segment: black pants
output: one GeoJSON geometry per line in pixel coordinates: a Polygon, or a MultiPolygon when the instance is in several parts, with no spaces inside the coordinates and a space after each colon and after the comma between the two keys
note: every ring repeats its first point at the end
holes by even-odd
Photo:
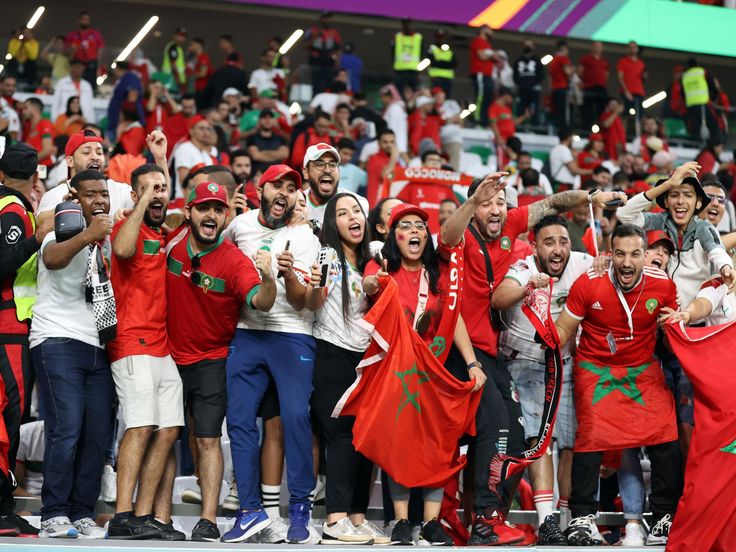
{"type": "Polygon", "coordinates": [[[82,78],[90,83],[90,84],[95,92],[97,88],[97,72],[98,64],[97,60],[87,61],[83,73],[82,78]]]}
{"type": "Polygon", "coordinates": [[[408,87],[415,91],[418,87],[419,79],[419,74],[417,71],[405,70],[400,71],[395,71],[395,78],[394,82],[399,94],[403,96],[405,87],[408,87]]]}
{"type": "Polygon", "coordinates": [[[335,75],[335,68],[331,66],[313,65],[311,67],[311,77],[313,89],[313,96],[323,91],[331,86],[335,75]]]}
{"type": "Polygon", "coordinates": [[[590,130],[593,124],[597,123],[600,116],[605,110],[608,98],[608,93],[605,87],[598,86],[589,88],[583,91],[583,125],[586,130],[590,130]]]}
{"type": "Polygon", "coordinates": [[[692,106],[687,108],[687,124],[691,139],[701,141],[701,128],[703,124],[703,115],[705,115],[705,124],[709,130],[711,142],[718,143],[722,141],[721,131],[710,106],[692,106]]]}
{"type": "MultiPolygon", "coordinates": [[[[32,374],[28,339],[26,335],[0,335],[0,376],[3,381],[7,403],[2,413],[10,444],[8,453],[9,469],[14,472],[16,464],[16,459],[19,443],[19,431],[25,407],[30,400],[32,374]]],[[[15,487],[11,482],[11,478],[4,477],[0,483],[0,515],[11,514],[14,510],[15,504],[12,494],[15,487]]]]}
{"type": "MultiPolygon", "coordinates": [[[[671,442],[645,447],[651,462],[651,491],[649,499],[650,509],[656,521],[666,514],[674,515],[675,511],[683,489],[683,472],[681,451],[679,441],[671,442]]],[[[569,502],[570,509],[573,517],[578,517],[596,513],[597,507],[595,496],[598,488],[599,473],[603,452],[576,452],[573,457],[572,472],[572,490],[569,502]]]]}
{"type": "Polygon", "coordinates": [[[528,109],[533,113],[529,121],[532,124],[539,124],[540,100],[540,90],[535,87],[519,87],[517,91],[518,104],[517,109],[517,113],[522,114],[528,109]]]}
{"type": "Polygon", "coordinates": [[[347,350],[317,338],[314,377],[314,388],[311,401],[312,410],[318,424],[318,431],[325,448],[326,462],[326,488],[325,501],[327,513],[344,512],[351,513],[363,513],[367,511],[373,463],[354,449],[352,431],[355,420],[353,416],[341,416],[335,419],[331,416],[333,409],[346,390],[353,384],[356,378],[355,368],[363,357],[363,353],[347,350]]]}
{"type": "Polygon", "coordinates": [[[563,128],[570,128],[570,121],[568,101],[568,89],[556,89],[552,91],[552,103],[554,110],[554,117],[555,125],[558,129],[563,128]]]}

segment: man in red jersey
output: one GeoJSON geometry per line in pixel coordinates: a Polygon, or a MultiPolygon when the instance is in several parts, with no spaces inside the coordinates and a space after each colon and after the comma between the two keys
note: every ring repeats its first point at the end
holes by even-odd
{"type": "Polygon", "coordinates": [[[132,195],[136,204],[129,216],[118,222],[112,232],[113,253],[111,278],[116,291],[118,327],[116,339],[106,345],[113,377],[126,429],[119,451],[118,460],[116,513],[108,527],[108,538],[184,540],[186,535],[173,529],[169,519],[176,465],[172,447],[183,424],[183,404],[182,383],[169,349],[166,321],[166,260],[162,228],[170,195],[163,170],[156,165],[144,164],[131,173],[132,195]],[[132,499],[137,483],[138,487],[134,513],[132,499]]]}
{"type": "Polygon", "coordinates": [[[572,286],[563,311],[555,323],[562,344],[577,335],[578,328],[582,323],[582,332],[576,355],[574,370],[576,412],[578,421],[572,470],[572,489],[569,504],[573,518],[566,532],[569,545],[591,546],[604,543],[595,523],[596,497],[603,451],[646,446],[652,465],[652,488],[649,501],[655,523],[647,540],[647,544],[665,544],[682,489],[682,464],[673,398],[665,383],[664,376],[655,354],[658,318],[663,308],[677,309],[675,284],[662,270],[645,266],[646,234],[637,226],[622,224],[614,230],[611,239],[613,252],[611,268],[602,276],[590,271],[579,278],[572,286]]]}
{"type": "Polygon", "coordinates": [[[586,130],[591,128],[605,108],[608,96],[607,85],[610,72],[609,63],[602,55],[603,51],[603,43],[595,40],[591,45],[591,51],[580,58],[578,72],[581,78],[584,98],[583,109],[583,125],[586,130]]]}
{"type": "Polygon", "coordinates": [[[223,472],[223,458],[220,443],[221,428],[227,406],[226,363],[230,343],[233,338],[242,305],[267,312],[274,302],[276,291],[271,265],[271,254],[266,250],[258,250],[255,261],[247,257],[231,242],[223,240],[222,233],[225,227],[228,211],[227,192],[224,187],[212,182],[201,182],[189,196],[185,214],[188,228],[172,240],[167,262],[167,316],[171,350],[184,383],[185,404],[192,421],[190,430],[194,435],[198,450],[197,465],[198,482],[202,490],[202,515],[192,532],[192,541],[219,541],[220,535],[216,522],[217,507],[223,472]]]}
{"type": "Polygon", "coordinates": [[[574,68],[569,58],[569,49],[566,41],[560,40],[557,44],[557,49],[549,66],[549,71],[552,93],[552,101],[554,112],[554,121],[558,129],[562,128],[569,127],[571,119],[568,98],[568,94],[570,82],[570,78],[574,72],[574,68]]]}
{"type": "Polygon", "coordinates": [[[491,44],[492,30],[488,25],[483,25],[479,28],[477,36],[470,43],[470,76],[474,89],[477,104],[479,108],[476,112],[479,124],[484,128],[488,126],[488,110],[493,99],[494,84],[492,79],[493,65],[495,53],[491,44]]]}
{"type": "Polygon", "coordinates": [[[639,56],[639,48],[636,42],[630,41],[627,46],[627,56],[620,58],[617,62],[617,73],[626,110],[634,109],[637,122],[642,113],[642,109],[641,104],[645,95],[644,82],[647,76],[645,64],[639,56]]]}

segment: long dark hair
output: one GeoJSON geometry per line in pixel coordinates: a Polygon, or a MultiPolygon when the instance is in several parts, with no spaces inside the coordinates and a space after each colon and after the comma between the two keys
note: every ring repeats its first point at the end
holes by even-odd
{"type": "Polygon", "coordinates": [[[367,220],[367,231],[371,241],[385,241],[384,236],[379,233],[376,226],[381,223],[381,213],[385,202],[399,198],[387,197],[380,200],[373,209],[369,212],[367,220]]]}
{"type": "MultiPolygon", "coordinates": [[[[439,294],[439,267],[432,238],[427,227],[427,241],[423,252],[421,256],[421,260],[428,275],[430,290],[435,294],[439,294]]],[[[387,238],[381,251],[383,259],[387,260],[389,273],[398,271],[401,265],[402,256],[397,243],[395,234],[395,230],[400,220],[396,220],[390,228],[387,238]]],[[[375,260],[380,263],[380,259],[375,260]]]]}
{"type": "Polygon", "coordinates": [[[71,105],[72,101],[76,99],[77,100],[81,102],[80,96],[73,96],[68,99],[66,109],[66,116],[69,117],[73,115],[80,114],[82,114],[81,106],[80,102],[79,108],[79,112],[75,113],[71,111],[71,105]]]}
{"type": "MultiPolygon", "coordinates": [[[[344,197],[350,197],[354,199],[360,208],[364,218],[366,215],[355,195],[343,192],[334,196],[326,205],[319,239],[322,244],[333,248],[337,253],[342,272],[342,305],[343,319],[349,323],[349,317],[351,297],[350,288],[347,276],[348,269],[343,247],[343,243],[336,224],[336,210],[338,200],[344,197]]],[[[369,240],[366,220],[364,231],[364,236],[356,251],[356,269],[362,274],[367,263],[370,259],[369,240]]]]}

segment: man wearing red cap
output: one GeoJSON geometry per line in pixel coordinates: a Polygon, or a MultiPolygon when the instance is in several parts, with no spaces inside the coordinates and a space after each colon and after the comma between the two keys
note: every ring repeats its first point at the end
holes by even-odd
{"type": "Polygon", "coordinates": [[[165,220],[169,197],[167,182],[163,169],[154,164],[144,164],[132,172],[133,198],[137,204],[130,214],[115,225],[111,236],[113,248],[112,281],[116,294],[118,326],[117,337],[106,346],[126,430],[120,446],[118,458],[116,514],[109,523],[108,534],[110,538],[184,540],[184,534],[174,530],[170,523],[170,506],[176,467],[172,448],[184,423],[182,384],[177,368],[170,354],[167,330],[167,299],[163,291],[166,281],[166,259],[162,226],[165,220]],[[137,494],[134,512],[132,498],[137,483],[137,494]]]}
{"type": "Polygon", "coordinates": [[[258,407],[267,389],[270,374],[276,385],[284,434],[288,486],[290,494],[288,542],[301,543],[310,540],[309,522],[310,516],[309,495],[315,485],[312,451],[312,433],[309,410],[316,343],[312,336],[313,315],[304,307],[308,276],[319,249],[319,243],[307,225],[288,226],[302,182],[299,173],[285,165],[273,165],[266,170],[259,182],[260,208],[236,217],[223,234],[251,259],[256,259],[260,250],[271,251],[273,269],[279,273],[275,303],[268,313],[247,309],[242,313],[227,362],[227,384],[228,392],[227,421],[240,506],[235,526],[222,537],[224,542],[242,542],[269,526],[272,521],[262,507],[260,492],[259,461],[259,437],[256,422],[258,407]]]}
{"type": "Polygon", "coordinates": [[[223,459],[220,444],[221,427],[225,416],[227,403],[226,364],[229,344],[234,335],[241,307],[245,304],[249,308],[267,312],[273,304],[276,294],[270,252],[258,250],[254,262],[230,242],[222,240],[228,212],[227,192],[223,186],[213,182],[201,182],[190,194],[184,210],[188,229],[172,240],[167,263],[167,319],[171,352],[184,383],[185,404],[192,423],[190,429],[198,445],[197,471],[199,484],[202,490],[202,514],[190,537],[195,541],[217,541],[221,537],[216,523],[217,507],[223,472],[223,459]]]}
{"type": "Polygon", "coordinates": [[[173,154],[176,173],[176,197],[182,197],[183,193],[180,185],[186,177],[191,167],[197,164],[212,165],[217,164],[217,158],[218,152],[215,146],[217,136],[211,123],[204,117],[200,115],[195,115],[188,120],[189,128],[188,132],[189,140],[181,143],[175,147],[173,154]]]}

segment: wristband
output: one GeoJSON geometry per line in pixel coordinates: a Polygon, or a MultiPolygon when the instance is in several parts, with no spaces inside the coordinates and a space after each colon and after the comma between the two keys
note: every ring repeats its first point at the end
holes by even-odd
{"type": "Polygon", "coordinates": [[[468,371],[472,368],[475,367],[482,368],[482,364],[478,361],[477,360],[467,364],[467,366],[466,367],[468,371]]]}
{"type": "Polygon", "coordinates": [[[588,203],[592,203],[593,199],[593,195],[594,196],[599,193],[600,193],[601,190],[597,189],[592,189],[594,190],[590,190],[588,196],[588,203]]]}

